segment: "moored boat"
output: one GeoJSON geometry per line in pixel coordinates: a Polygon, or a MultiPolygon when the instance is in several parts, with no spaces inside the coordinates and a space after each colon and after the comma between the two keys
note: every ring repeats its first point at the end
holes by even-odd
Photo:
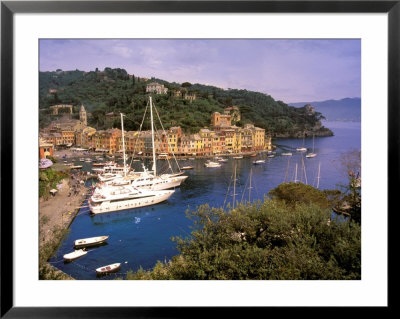
{"type": "Polygon", "coordinates": [[[210,168],[217,167],[221,167],[221,164],[217,162],[209,161],[208,160],[205,164],[205,166],[210,168]]]}
{"type": "Polygon", "coordinates": [[[185,166],[181,167],[181,170],[189,170],[195,168],[192,166],[185,166]]]}
{"type": "Polygon", "coordinates": [[[120,269],[121,265],[120,263],[115,263],[113,264],[112,264],[100,267],[96,269],[96,273],[99,275],[111,273],[118,271],[120,269]]]}
{"type": "Polygon", "coordinates": [[[92,246],[100,245],[106,242],[106,240],[110,237],[108,236],[99,236],[95,237],[87,238],[75,240],[74,245],[75,248],[87,247],[92,246]]]}
{"type": "Polygon", "coordinates": [[[128,185],[119,186],[107,185],[97,187],[89,200],[89,209],[92,214],[96,214],[105,213],[142,207],[157,204],[168,199],[175,191],[173,190],[161,190],[153,191],[155,190],[138,189],[128,185]]]}
{"type": "Polygon", "coordinates": [[[256,165],[265,163],[265,160],[257,160],[252,162],[254,163],[252,164],[255,164],[256,165]]]}
{"type": "Polygon", "coordinates": [[[79,249],[72,252],[64,255],[63,257],[65,261],[71,261],[76,259],[87,254],[87,252],[84,247],[83,249],[79,249]]]}

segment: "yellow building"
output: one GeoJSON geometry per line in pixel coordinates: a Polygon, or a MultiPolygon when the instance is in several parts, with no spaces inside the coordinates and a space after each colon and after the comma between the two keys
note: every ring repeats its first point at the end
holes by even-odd
{"type": "Polygon", "coordinates": [[[101,150],[107,150],[111,155],[120,149],[118,149],[120,141],[118,138],[120,138],[122,133],[121,130],[115,128],[113,129],[104,130],[100,131],[96,132],[96,133],[93,138],[93,144],[96,149],[101,150]]]}
{"type": "Polygon", "coordinates": [[[213,137],[215,133],[214,131],[210,131],[209,129],[201,129],[199,133],[199,134],[203,141],[203,155],[212,155],[212,151],[213,137]]]}
{"type": "Polygon", "coordinates": [[[204,147],[203,140],[199,134],[194,134],[194,139],[195,151],[196,155],[203,155],[204,153],[204,147]]]}
{"type": "Polygon", "coordinates": [[[179,141],[182,135],[182,131],[180,127],[171,127],[168,132],[168,152],[170,153],[174,153],[174,154],[178,153],[178,147],[179,141]]]}
{"type": "Polygon", "coordinates": [[[74,131],[64,130],[62,132],[61,130],[62,140],[63,140],[63,144],[75,144],[75,133],[74,131]]]}
{"type": "Polygon", "coordinates": [[[253,146],[253,150],[263,150],[265,147],[265,129],[255,127],[253,131],[253,142],[254,140],[253,146]]]}

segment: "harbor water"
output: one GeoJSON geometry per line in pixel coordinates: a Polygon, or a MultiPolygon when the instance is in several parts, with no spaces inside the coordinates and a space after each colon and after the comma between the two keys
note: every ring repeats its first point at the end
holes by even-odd
{"type": "MultiPolygon", "coordinates": [[[[57,251],[50,261],[56,267],[78,280],[103,280],[114,279],[130,270],[135,271],[141,268],[148,270],[155,266],[157,261],[167,261],[179,253],[170,237],[176,236],[189,237],[192,223],[186,216],[186,210],[195,210],[199,205],[208,204],[213,207],[221,207],[233,201],[233,174],[236,166],[236,201],[249,201],[262,200],[269,191],[283,182],[294,181],[297,166],[297,180],[315,186],[319,183],[319,189],[333,189],[347,182],[346,170],[340,165],[340,157],[349,151],[361,149],[361,122],[325,122],[324,126],[330,128],[335,134],[331,137],[314,138],[314,151],[318,155],[313,158],[306,158],[304,153],[296,152],[296,147],[303,146],[303,139],[279,139],[272,141],[277,147],[275,157],[269,158],[265,152],[254,157],[245,157],[239,160],[228,156],[228,161],[217,168],[208,168],[204,166],[206,159],[186,160],[178,161],[180,166],[194,165],[193,170],[187,170],[184,174],[189,176],[167,201],[153,206],[96,215],[91,215],[86,200],[71,225],[69,234],[61,243],[57,251]],[[86,255],[70,263],[63,263],[63,255],[73,251],[74,240],[102,235],[109,235],[106,245],[89,249],[86,255]],[[95,268],[114,263],[121,263],[121,270],[114,275],[97,278],[95,268]],[[252,164],[256,159],[265,159],[265,163],[257,165],[252,164]],[[251,193],[249,194],[250,172],[251,174],[251,193]],[[292,156],[280,155],[291,151],[292,156]],[[318,177],[318,167],[321,171],[318,177]]],[[[91,171],[92,163],[80,162],[78,158],[75,163],[83,166],[83,170],[91,171]]],[[[307,138],[304,142],[304,146],[311,150],[313,146],[313,138],[307,138]]],[[[132,167],[141,171],[140,162],[133,162],[132,167]]],[[[159,161],[160,170],[167,161],[159,161]]],[[[89,180],[87,187],[91,185],[89,180]]]]}

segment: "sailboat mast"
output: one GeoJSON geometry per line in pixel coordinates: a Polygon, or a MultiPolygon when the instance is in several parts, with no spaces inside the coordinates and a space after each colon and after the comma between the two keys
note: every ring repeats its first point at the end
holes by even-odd
{"type": "Polygon", "coordinates": [[[126,164],[125,147],[124,133],[123,118],[123,113],[120,113],[121,117],[121,122],[122,136],[123,152],[123,157],[124,173],[124,177],[126,177],[126,164]]]}
{"type": "Polygon", "coordinates": [[[252,172],[252,167],[250,170],[250,174],[249,189],[249,204],[251,200],[251,188],[252,188],[251,184],[252,172]]]}
{"type": "Polygon", "coordinates": [[[233,210],[235,206],[235,200],[236,184],[236,163],[235,165],[234,176],[234,180],[233,195],[233,210]]]}
{"type": "Polygon", "coordinates": [[[153,117],[153,113],[152,108],[153,110],[152,98],[153,97],[149,96],[150,106],[151,124],[152,142],[153,161],[153,166],[154,176],[156,176],[156,158],[155,151],[154,134],[154,126],[153,117]]]}
{"type": "Polygon", "coordinates": [[[320,174],[320,167],[321,163],[319,162],[318,170],[317,181],[317,187],[315,188],[319,188],[320,174]]]}

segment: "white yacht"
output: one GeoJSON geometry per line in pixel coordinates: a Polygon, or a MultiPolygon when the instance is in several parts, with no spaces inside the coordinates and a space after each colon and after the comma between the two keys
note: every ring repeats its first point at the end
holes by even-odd
{"type": "MultiPolygon", "coordinates": [[[[153,108],[152,98],[149,97],[151,120],[152,141],[153,159],[153,167],[151,171],[147,170],[142,163],[143,171],[133,172],[128,172],[129,165],[124,164],[126,168],[125,172],[122,165],[121,172],[117,171],[112,172],[117,174],[114,179],[107,179],[108,185],[116,185],[125,184],[127,180],[131,180],[131,186],[142,189],[155,190],[164,190],[179,187],[182,182],[188,178],[188,176],[182,176],[183,172],[174,173],[170,174],[165,174],[157,175],[156,164],[156,158],[154,142],[154,133],[153,108]]],[[[124,138],[122,138],[123,146],[123,153],[125,154],[124,138]]],[[[121,124],[123,125],[122,117],[121,119],[121,124]]]]}
{"type": "Polygon", "coordinates": [[[106,185],[104,186],[100,186],[95,189],[89,200],[89,206],[91,214],[97,214],[117,211],[153,205],[166,200],[174,193],[174,190],[158,190],[158,191],[139,189],[135,188],[130,185],[118,186],[112,186],[106,185]]]}
{"type": "Polygon", "coordinates": [[[221,167],[221,164],[217,162],[210,161],[206,161],[208,162],[205,162],[205,166],[208,167],[212,168],[217,167],[221,167]]]}

